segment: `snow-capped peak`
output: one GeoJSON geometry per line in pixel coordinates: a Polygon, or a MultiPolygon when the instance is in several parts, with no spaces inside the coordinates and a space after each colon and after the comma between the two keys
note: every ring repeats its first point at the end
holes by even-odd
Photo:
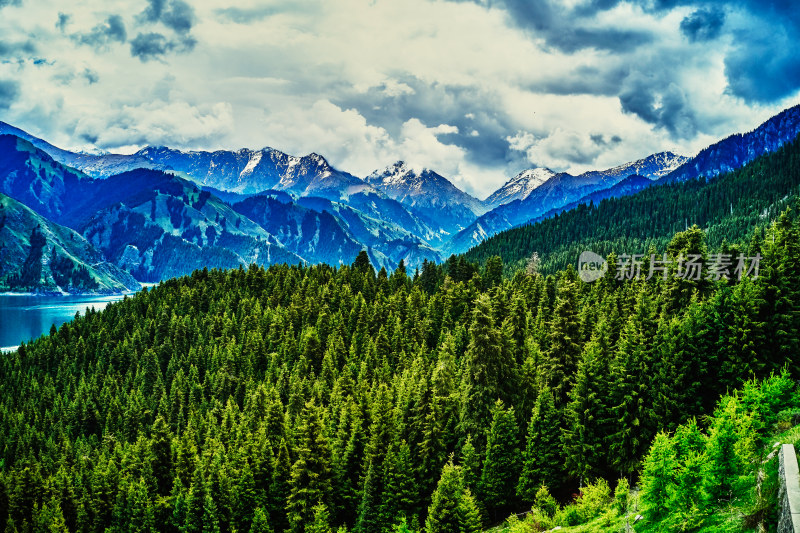
{"type": "Polygon", "coordinates": [[[402,160],[386,167],[383,171],[376,170],[366,178],[366,181],[375,185],[392,186],[407,184],[413,182],[418,182],[426,178],[439,177],[439,175],[424,167],[414,166],[402,160]]]}
{"type": "Polygon", "coordinates": [[[481,202],[459,189],[443,176],[428,168],[413,165],[401,160],[381,170],[377,170],[366,177],[365,181],[400,202],[413,207],[436,208],[440,209],[444,207],[462,206],[473,213],[481,213],[485,211],[481,202]]]}
{"type": "Polygon", "coordinates": [[[518,174],[507,182],[499,189],[487,198],[486,204],[491,207],[495,207],[516,200],[522,200],[528,197],[530,193],[557,174],[548,168],[532,168],[524,171],[518,174]]]}
{"type": "Polygon", "coordinates": [[[686,162],[689,158],[667,151],[650,155],[643,159],[627,163],[604,172],[610,175],[618,175],[624,177],[634,174],[638,174],[653,180],[663,177],[676,169],[686,162]]]}

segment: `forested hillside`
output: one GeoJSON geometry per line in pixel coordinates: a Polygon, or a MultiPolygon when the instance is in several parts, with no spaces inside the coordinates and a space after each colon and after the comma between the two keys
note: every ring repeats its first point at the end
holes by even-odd
{"type": "Polygon", "coordinates": [[[800,138],[770,154],[761,157],[744,167],[716,178],[706,178],[650,187],[632,196],[606,199],[597,204],[581,205],[571,210],[491,237],[465,254],[467,260],[482,262],[494,255],[501,255],[512,269],[523,268],[527,258],[536,252],[542,259],[542,270],[547,273],[553,273],[575,263],[582,251],[590,249],[602,255],[615,251],[619,253],[646,253],[651,245],[662,251],[674,234],[696,224],[706,231],[709,244],[719,247],[723,242],[740,243],[749,239],[754,229],[768,225],[800,191],[800,138]]]}
{"type": "MultiPolygon", "coordinates": [[[[364,252],[349,267],[289,266],[195,272],[78,319],[0,359],[0,520],[13,531],[264,531],[319,532],[339,529],[364,533],[385,531],[472,532],[531,507],[542,484],[562,499],[590,480],[637,474],[654,436],[711,410],[721,395],[751,376],[763,376],[786,367],[796,379],[800,296],[800,222],[791,208],[743,253],[760,256],[759,276],[714,280],[656,276],[650,282],[614,280],[613,272],[592,285],[578,281],[572,269],[546,277],[534,271],[503,280],[502,263],[495,257],[480,270],[462,260],[428,268],[412,280],[402,267],[390,275],[374,272],[364,252]]],[[[695,227],[672,237],[668,254],[708,254],[702,232],[695,227]]]]}

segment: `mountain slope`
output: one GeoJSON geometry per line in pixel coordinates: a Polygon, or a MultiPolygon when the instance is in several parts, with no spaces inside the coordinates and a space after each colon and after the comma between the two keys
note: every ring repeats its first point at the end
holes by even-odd
{"type": "Polygon", "coordinates": [[[383,170],[374,172],[365,179],[367,183],[408,207],[416,214],[431,225],[439,225],[449,233],[457,231],[486,211],[484,203],[462,191],[441,175],[427,168],[417,170],[412,168],[402,160],[383,170]]]}
{"type": "Polygon", "coordinates": [[[96,182],[100,190],[95,192],[95,200],[88,212],[94,213],[86,218],[75,212],[71,212],[73,222],[83,234],[111,260],[144,281],[156,281],[189,273],[195,269],[206,267],[230,268],[249,264],[300,263],[302,259],[282,246],[277,239],[251,220],[237,213],[228,205],[190,182],[159,171],[139,169],[96,182]],[[127,189],[127,194],[112,195],[109,191],[127,189]]]}
{"type": "MultiPolygon", "coordinates": [[[[322,262],[334,265],[351,261],[363,248],[362,244],[356,240],[337,218],[327,211],[319,212],[291,203],[285,203],[266,196],[254,196],[232,205],[234,210],[254,221],[271,234],[288,249],[302,257],[313,258],[313,262],[322,262]]],[[[377,264],[389,266],[385,257],[381,254],[377,264]]]]}
{"type": "Polygon", "coordinates": [[[408,267],[420,266],[425,260],[437,262],[442,259],[434,248],[407,228],[433,233],[430,229],[415,227],[416,221],[404,210],[398,210],[396,219],[401,223],[393,223],[385,221],[390,216],[380,216],[382,207],[384,215],[392,212],[385,210],[401,204],[393,200],[388,200],[386,204],[377,204],[372,210],[367,203],[370,198],[375,201],[374,195],[364,195],[362,205],[357,209],[348,204],[333,202],[324,198],[308,197],[298,199],[298,205],[312,209],[318,212],[328,212],[337,217],[355,239],[371,250],[378,250],[393,261],[392,269],[402,259],[408,267]]]}
{"type": "Polygon", "coordinates": [[[77,232],[49,221],[20,202],[0,193],[0,290],[30,291],[85,292],[109,293],[140,289],[140,285],[130,274],[103,260],[102,254],[77,232]]]}
{"type": "Polygon", "coordinates": [[[500,206],[477,220],[469,227],[454,237],[448,248],[453,253],[463,252],[478,244],[487,237],[516,226],[524,224],[567,205],[584,203],[581,198],[611,186],[628,172],[632,170],[661,184],[685,181],[700,177],[713,177],[741,167],[761,155],[772,152],[795,138],[800,132],[800,105],[786,110],[768,120],[749,133],[733,135],[703,150],[696,156],[675,167],[681,157],[671,153],[655,154],[643,160],[598,173],[591,172],[580,175],[597,184],[587,187],[579,187],[580,182],[560,174],[552,178],[537,188],[525,199],[500,206]]]}
{"type": "Polygon", "coordinates": [[[41,215],[51,220],[59,221],[65,211],[70,209],[74,202],[82,198],[84,189],[92,183],[91,178],[75,170],[58,163],[46,153],[25,140],[11,135],[0,135],[0,192],[12,197],[28,206],[41,215]]]}
{"type": "Polygon", "coordinates": [[[534,219],[554,210],[578,201],[582,198],[595,192],[612,187],[633,173],[652,179],[659,178],[685,161],[685,157],[668,152],[650,155],[647,158],[602,171],[590,171],[576,176],[566,173],[555,174],[542,181],[551,172],[546,169],[517,176],[494,194],[496,202],[506,198],[517,198],[507,203],[500,205],[479,218],[475,222],[453,237],[446,247],[452,253],[462,253],[491,236],[534,219]]]}
{"type": "Polygon", "coordinates": [[[114,154],[109,153],[101,154],[89,154],[72,152],[56,147],[45,141],[7,123],[0,122],[0,135],[6,134],[15,136],[25,140],[52,157],[55,161],[72,168],[77,169],[94,178],[105,178],[119,173],[137,168],[165,169],[166,168],[136,154],[132,155],[114,154]]]}
{"type": "Polygon", "coordinates": [[[271,148],[256,150],[243,149],[236,151],[183,151],[162,147],[146,147],[136,154],[157,165],[172,169],[182,176],[203,185],[227,191],[248,194],[258,193],[270,189],[288,192],[297,196],[320,196],[335,200],[346,198],[350,195],[370,188],[359,178],[333,168],[326,159],[318,154],[296,157],[271,148]]]}
{"type": "Polygon", "coordinates": [[[668,183],[651,182],[649,187],[632,195],[602,200],[591,205],[581,204],[572,209],[532,224],[514,228],[491,237],[465,254],[467,260],[482,262],[494,255],[500,255],[512,269],[521,268],[528,257],[535,252],[541,257],[544,271],[551,272],[576,263],[581,252],[588,249],[604,255],[614,251],[620,254],[646,253],[650,245],[655,246],[658,253],[663,252],[671,235],[695,224],[704,229],[710,246],[719,247],[723,241],[741,244],[741,236],[750,234],[756,227],[764,227],[788,205],[792,205],[800,195],[800,175],[797,171],[797,162],[800,157],[800,136],[795,141],[784,145],[775,152],[763,155],[742,168],[712,180],[691,180],[668,183]]]}
{"type": "Polygon", "coordinates": [[[662,178],[665,183],[679,182],[702,177],[713,177],[739,168],[765,154],[773,152],[785,144],[794,140],[800,133],[800,104],[782,112],[766,121],[749,133],[732,135],[723,140],[708,147],[673,172],[662,178]]]}
{"type": "Polygon", "coordinates": [[[485,200],[485,204],[490,208],[494,208],[504,204],[509,203],[515,200],[523,200],[529,196],[531,192],[557,174],[551,170],[546,168],[535,168],[526,170],[520,173],[494,192],[485,200]]]}

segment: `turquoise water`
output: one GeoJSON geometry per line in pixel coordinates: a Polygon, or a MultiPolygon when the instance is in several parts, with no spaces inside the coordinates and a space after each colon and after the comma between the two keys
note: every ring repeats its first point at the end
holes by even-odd
{"type": "Polygon", "coordinates": [[[14,350],[21,342],[26,342],[49,332],[52,324],[59,326],[65,322],[73,319],[77,312],[83,313],[87,307],[93,307],[98,311],[106,307],[108,303],[123,299],[122,295],[104,296],[16,295],[6,295],[0,294],[0,351],[14,350]]]}

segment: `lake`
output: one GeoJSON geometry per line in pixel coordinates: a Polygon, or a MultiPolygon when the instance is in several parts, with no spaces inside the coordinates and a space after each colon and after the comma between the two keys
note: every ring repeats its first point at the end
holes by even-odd
{"type": "Polygon", "coordinates": [[[9,351],[14,349],[22,342],[26,342],[49,332],[52,324],[59,326],[65,322],[72,320],[77,312],[83,313],[88,306],[98,310],[105,308],[108,303],[122,299],[123,295],[104,296],[50,295],[18,295],[0,294],[0,351],[9,351]]]}

